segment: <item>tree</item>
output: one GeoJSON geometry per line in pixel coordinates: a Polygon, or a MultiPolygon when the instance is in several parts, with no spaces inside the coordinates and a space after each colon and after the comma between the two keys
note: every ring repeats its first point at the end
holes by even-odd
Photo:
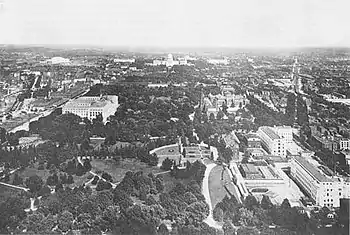
{"type": "Polygon", "coordinates": [[[165,170],[166,171],[172,170],[171,169],[173,164],[172,160],[171,160],[167,157],[162,163],[161,169],[165,170]]]}
{"type": "Polygon", "coordinates": [[[69,174],[67,180],[67,182],[65,183],[69,184],[73,184],[74,182],[73,176],[69,174]]]}
{"type": "Polygon", "coordinates": [[[12,184],[15,185],[21,185],[23,182],[23,178],[21,177],[16,173],[15,172],[14,177],[12,184]]]}
{"type": "Polygon", "coordinates": [[[51,190],[50,189],[46,184],[45,187],[44,185],[38,193],[39,196],[47,196],[51,194],[51,190]]]}
{"type": "Polygon", "coordinates": [[[99,180],[97,185],[96,187],[96,191],[108,190],[108,189],[112,188],[112,185],[110,183],[106,182],[103,180],[99,180]]]}
{"type": "Polygon", "coordinates": [[[239,220],[239,222],[241,225],[242,226],[254,226],[258,224],[259,222],[255,216],[254,217],[254,213],[246,208],[240,208],[238,212],[239,212],[238,216],[239,220]]]}
{"type": "Polygon", "coordinates": [[[85,174],[86,171],[82,164],[79,163],[77,166],[76,170],[76,174],[77,176],[81,176],[85,174]]]}
{"type": "Polygon", "coordinates": [[[26,179],[25,183],[28,188],[29,188],[32,193],[36,193],[37,192],[41,189],[43,185],[43,181],[39,176],[35,175],[34,176],[30,176],[30,177],[26,179]]]}
{"type": "Polygon", "coordinates": [[[100,178],[99,176],[95,175],[93,181],[91,183],[94,185],[96,185],[98,182],[100,178]]]}
{"type": "Polygon", "coordinates": [[[266,210],[268,210],[272,208],[273,206],[273,205],[270,199],[267,195],[263,195],[263,197],[261,201],[261,207],[266,210]]]}
{"type": "Polygon", "coordinates": [[[224,223],[223,227],[224,233],[224,235],[232,235],[236,233],[236,230],[234,226],[231,221],[227,220],[224,223]]]}
{"type": "Polygon", "coordinates": [[[70,230],[74,219],[73,214],[68,211],[63,211],[58,217],[58,227],[62,232],[66,232],[70,230]]]}
{"type": "Polygon", "coordinates": [[[18,195],[15,195],[8,198],[4,202],[0,203],[0,234],[9,234],[16,229],[19,224],[19,222],[25,218],[26,214],[24,210],[26,206],[22,198],[18,195]]]}
{"type": "Polygon", "coordinates": [[[213,212],[213,216],[216,221],[221,222],[222,222],[223,218],[223,210],[219,207],[215,207],[213,212]]]}
{"type": "Polygon", "coordinates": [[[289,200],[286,198],[285,198],[282,203],[281,205],[281,209],[287,210],[291,209],[291,206],[289,200]]]}
{"type": "Polygon", "coordinates": [[[32,232],[38,234],[41,232],[42,223],[44,219],[44,215],[42,213],[38,212],[34,212],[33,214],[29,214],[25,220],[23,222],[22,220],[22,225],[26,228],[28,232],[32,232]]]}
{"type": "Polygon", "coordinates": [[[65,174],[60,174],[60,182],[63,184],[67,184],[67,175],[65,174]]]}
{"type": "Polygon", "coordinates": [[[158,162],[158,158],[156,154],[154,153],[152,154],[150,154],[149,159],[148,165],[149,164],[151,166],[157,166],[158,162]]]}
{"type": "Polygon", "coordinates": [[[216,117],[217,119],[218,120],[222,120],[225,114],[224,113],[222,110],[218,110],[220,111],[218,112],[216,117]]]}
{"type": "Polygon", "coordinates": [[[260,233],[258,229],[256,228],[240,227],[237,231],[237,235],[259,235],[260,233]]]}
{"type": "Polygon", "coordinates": [[[111,175],[106,172],[105,171],[102,175],[102,178],[110,182],[113,182],[113,179],[111,175]]]}
{"type": "Polygon", "coordinates": [[[163,222],[159,227],[158,230],[158,235],[169,235],[169,231],[167,227],[163,222]]]}
{"type": "Polygon", "coordinates": [[[86,172],[90,171],[92,168],[91,164],[89,159],[85,159],[84,162],[84,167],[86,172]]]}
{"type": "Polygon", "coordinates": [[[258,207],[259,205],[259,203],[256,198],[252,195],[248,195],[245,200],[245,202],[244,202],[246,207],[249,209],[253,209],[254,207],[258,207]]]}
{"type": "Polygon", "coordinates": [[[215,121],[215,117],[214,113],[210,113],[209,118],[210,121],[213,122],[215,121]]]}

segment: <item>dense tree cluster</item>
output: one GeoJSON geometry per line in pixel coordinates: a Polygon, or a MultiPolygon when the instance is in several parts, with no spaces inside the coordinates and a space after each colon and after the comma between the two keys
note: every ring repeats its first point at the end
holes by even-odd
{"type": "Polygon", "coordinates": [[[138,141],[147,142],[149,137],[161,137],[166,136],[175,140],[177,136],[181,135],[182,131],[187,129],[186,125],[190,123],[189,115],[194,111],[193,107],[198,99],[188,88],[174,87],[155,89],[140,86],[131,86],[128,90],[121,86],[93,86],[90,91],[90,95],[99,95],[102,89],[106,94],[118,94],[120,106],[114,116],[110,117],[105,126],[101,123],[92,123],[90,130],[92,134],[106,137],[109,143],[113,144],[116,140],[130,142],[138,141]]]}
{"type": "Polygon", "coordinates": [[[177,165],[175,163],[173,166],[171,173],[175,178],[185,179],[189,179],[194,180],[199,183],[203,180],[206,167],[204,164],[197,160],[194,163],[190,163],[188,160],[186,163],[186,168],[184,169],[179,169],[177,165]]]}
{"type": "Polygon", "coordinates": [[[289,123],[290,121],[290,116],[288,116],[284,114],[273,110],[263,103],[261,102],[257,99],[251,96],[246,97],[249,99],[250,103],[245,106],[252,112],[252,113],[255,118],[255,122],[256,126],[268,126],[281,125],[285,125],[289,123]]]}
{"type": "Polygon", "coordinates": [[[47,116],[39,118],[39,121],[34,121],[29,124],[29,131],[32,133],[38,134],[44,139],[50,140],[61,145],[69,143],[82,144],[85,140],[89,140],[90,134],[86,129],[85,125],[81,124],[81,119],[79,116],[70,113],[66,114],[60,114],[59,111],[55,111],[47,116]]]}
{"type": "Polygon", "coordinates": [[[260,203],[258,202],[254,196],[248,195],[243,204],[239,204],[235,198],[228,198],[227,196],[215,206],[213,214],[216,221],[224,221],[223,229],[225,234],[232,234],[232,232],[237,230],[237,234],[278,234],[282,235],[287,234],[311,234],[341,234],[345,231],[339,227],[339,225],[334,226],[326,233],[322,232],[322,228],[333,221],[326,216],[331,212],[326,208],[322,208],[320,212],[312,212],[310,219],[302,207],[292,207],[287,199],[284,200],[280,206],[273,205],[268,196],[264,195],[260,203]],[[276,225],[276,229],[270,229],[268,225],[276,225]],[[239,227],[238,230],[234,227],[239,227]]]}

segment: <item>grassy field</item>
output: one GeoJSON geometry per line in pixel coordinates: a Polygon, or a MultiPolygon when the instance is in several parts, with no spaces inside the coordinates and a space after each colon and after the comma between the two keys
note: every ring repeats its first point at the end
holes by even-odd
{"type": "Polygon", "coordinates": [[[95,159],[91,161],[92,169],[92,171],[96,172],[97,171],[104,171],[109,173],[113,178],[114,182],[120,182],[123,178],[126,172],[131,171],[142,171],[146,174],[150,173],[151,172],[155,173],[162,172],[158,167],[151,167],[146,164],[134,159],[126,159],[122,160],[120,164],[118,165],[113,161],[115,160],[103,160],[95,159]]]}
{"type": "Polygon", "coordinates": [[[222,166],[215,166],[211,171],[209,177],[209,186],[210,196],[213,209],[214,208],[216,204],[222,200],[225,196],[227,193],[224,187],[224,181],[221,180],[222,168],[222,166]]]}
{"type": "MultiPolygon", "coordinates": [[[[46,169],[46,167],[44,167],[44,170],[38,170],[38,163],[35,163],[33,167],[27,167],[23,170],[22,171],[18,171],[19,176],[21,176],[25,182],[25,178],[27,178],[31,176],[38,175],[45,183],[47,179],[50,175],[51,175],[49,171],[49,170],[46,169]]],[[[13,174],[10,179],[11,184],[13,179],[13,174]]]]}
{"type": "Polygon", "coordinates": [[[179,149],[179,147],[177,146],[171,146],[173,147],[168,147],[161,149],[157,151],[154,152],[157,154],[157,156],[168,155],[178,155],[180,154],[179,149]]]}
{"type": "Polygon", "coordinates": [[[159,167],[163,161],[167,158],[171,159],[172,160],[176,160],[174,161],[179,162],[181,155],[179,151],[178,146],[172,146],[174,147],[169,147],[162,149],[159,150],[154,153],[157,155],[159,164],[158,163],[159,167]]]}
{"type": "Polygon", "coordinates": [[[82,185],[83,184],[87,185],[85,184],[89,181],[88,176],[92,174],[88,172],[82,176],[79,176],[73,175],[74,183],[68,186],[72,188],[82,185]]]}
{"type": "MultiPolygon", "coordinates": [[[[18,171],[19,175],[20,176],[24,179],[34,175],[37,175],[42,178],[44,183],[46,182],[47,178],[51,175],[49,171],[45,168],[44,170],[39,170],[37,169],[38,165],[36,162],[34,165],[34,167],[28,167],[22,171],[18,171]]],[[[89,181],[88,177],[90,174],[91,173],[87,173],[82,176],[79,176],[73,175],[74,183],[70,185],[68,185],[72,188],[79,186],[89,181]]],[[[9,184],[10,183],[14,182],[13,181],[14,174],[12,174],[10,178],[9,184]]],[[[59,177],[60,173],[65,173],[63,172],[58,172],[57,174],[59,177]]]]}

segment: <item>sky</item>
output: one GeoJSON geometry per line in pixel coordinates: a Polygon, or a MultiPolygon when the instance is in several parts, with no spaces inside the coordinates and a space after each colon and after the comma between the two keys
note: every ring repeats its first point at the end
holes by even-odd
{"type": "Polygon", "coordinates": [[[44,0],[0,0],[0,44],[62,44],[109,46],[195,47],[295,47],[318,46],[350,46],[350,0],[170,0],[44,0]]]}

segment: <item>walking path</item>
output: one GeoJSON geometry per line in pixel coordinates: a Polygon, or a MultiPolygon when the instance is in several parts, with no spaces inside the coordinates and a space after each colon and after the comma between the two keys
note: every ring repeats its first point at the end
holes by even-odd
{"type": "Polygon", "coordinates": [[[3,185],[13,188],[26,191],[30,191],[28,190],[30,189],[22,187],[9,184],[2,182],[0,182],[1,185],[3,185]]]}
{"type": "MultiPolygon", "coordinates": [[[[113,183],[106,180],[91,170],[88,172],[90,173],[94,176],[98,176],[100,180],[101,178],[102,180],[111,184],[113,189],[117,187],[116,186],[120,183],[113,183]]],[[[81,157],[77,157],[78,162],[83,165],[83,161],[82,161],[81,157]]]]}
{"type": "Polygon", "coordinates": [[[218,222],[213,219],[213,210],[210,196],[209,185],[209,176],[211,171],[216,165],[215,163],[211,163],[206,166],[205,177],[204,175],[203,183],[202,194],[204,195],[206,203],[208,204],[209,208],[209,214],[207,218],[203,221],[206,223],[210,226],[219,229],[221,229],[221,227],[218,222]]]}

